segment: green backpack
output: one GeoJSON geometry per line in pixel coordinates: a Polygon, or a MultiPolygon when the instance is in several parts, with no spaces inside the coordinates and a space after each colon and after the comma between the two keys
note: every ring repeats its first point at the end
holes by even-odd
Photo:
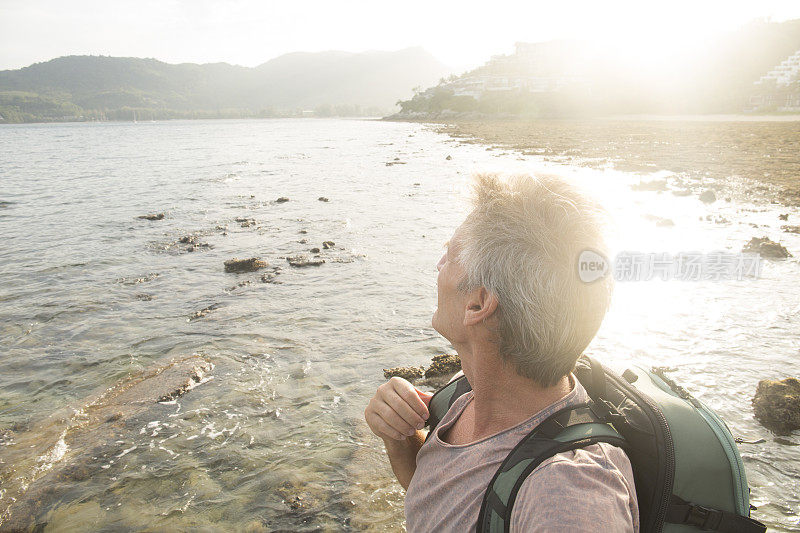
{"type": "MultiPolygon", "coordinates": [[[[563,409],[548,418],[531,431],[506,457],[487,488],[478,519],[477,532],[510,532],[511,512],[517,493],[525,479],[538,465],[555,454],[601,442],[609,443],[625,450],[633,466],[642,533],[703,531],[758,533],[766,531],[764,524],[750,518],[749,490],[742,461],[731,433],[723,421],[708,408],[657,370],[651,371],[637,367],[627,370],[620,376],[604,368],[594,359],[582,355],[573,372],[592,398],[588,404],[563,409]]],[[[472,389],[463,375],[436,392],[430,402],[429,437],[457,398],[472,389]]]]}

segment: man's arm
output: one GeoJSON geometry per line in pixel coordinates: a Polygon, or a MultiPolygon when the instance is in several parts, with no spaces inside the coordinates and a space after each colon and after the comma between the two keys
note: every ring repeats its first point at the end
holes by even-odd
{"type": "Polygon", "coordinates": [[[425,433],[421,431],[429,415],[428,404],[432,395],[418,390],[407,381],[398,377],[394,377],[379,387],[365,410],[365,418],[371,430],[384,441],[392,469],[400,483],[406,490],[416,469],[416,456],[425,439],[425,433]]]}

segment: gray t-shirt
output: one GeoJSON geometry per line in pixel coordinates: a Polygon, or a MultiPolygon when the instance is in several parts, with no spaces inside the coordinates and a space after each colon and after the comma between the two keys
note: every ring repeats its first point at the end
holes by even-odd
{"type": "MultiPolygon", "coordinates": [[[[620,448],[604,443],[554,455],[537,467],[522,484],[512,511],[511,531],[538,532],[590,531],[639,532],[639,517],[632,469],[629,459],[620,448]]],[[[409,532],[463,532],[474,531],[486,488],[502,462],[519,441],[547,417],[564,407],[584,403],[589,396],[579,382],[571,375],[572,391],[521,424],[467,445],[452,445],[443,441],[439,435],[457,420],[473,397],[472,391],[457,399],[435,432],[417,453],[417,466],[405,496],[406,527],[409,532]]]]}

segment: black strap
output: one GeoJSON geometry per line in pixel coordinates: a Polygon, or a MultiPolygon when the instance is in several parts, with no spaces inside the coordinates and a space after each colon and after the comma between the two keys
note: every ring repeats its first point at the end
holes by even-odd
{"type": "Polygon", "coordinates": [[[503,530],[509,533],[513,503],[526,477],[545,460],[559,453],[580,448],[600,442],[607,442],[616,446],[625,446],[624,439],[605,436],[595,437],[563,442],[554,439],[567,427],[585,423],[597,422],[598,418],[594,412],[590,403],[566,408],[555,413],[538,425],[525,437],[521,440],[505,459],[490,482],[484,497],[477,524],[477,533],[486,533],[491,531],[492,515],[496,515],[503,521],[503,530]],[[506,504],[501,501],[494,489],[498,477],[526,459],[533,459],[517,477],[506,504]]]}
{"type": "Polygon", "coordinates": [[[720,533],[761,533],[766,531],[765,525],[751,518],[728,512],[702,506],[686,501],[673,494],[670,500],[670,504],[665,518],[665,522],[688,525],[693,526],[705,531],[716,531],[720,533]]]}
{"type": "Polygon", "coordinates": [[[431,399],[428,405],[432,405],[435,397],[440,394],[445,394],[449,389],[453,391],[448,400],[447,405],[448,409],[441,413],[441,419],[435,412],[429,411],[429,417],[425,424],[430,427],[425,439],[426,442],[432,435],[446,413],[459,397],[473,389],[466,378],[466,376],[462,375],[454,381],[452,381],[437,391],[431,399]]]}

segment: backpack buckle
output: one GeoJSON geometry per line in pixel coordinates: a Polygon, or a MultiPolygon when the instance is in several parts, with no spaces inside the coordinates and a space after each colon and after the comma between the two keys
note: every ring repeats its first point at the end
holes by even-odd
{"type": "Polygon", "coordinates": [[[603,399],[598,399],[597,405],[600,411],[599,416],[602,420],[615,424],[619,423],[626,424],[627,420],[626,416],[620,412],[614,404],[607,400],[603,399]]]}
{"type": "Polygon", "coordinates": [[[697,505],[691,505],[688,513],[684,522],[685,524],[694,526],[707,531],[716,530],[722,518],[722,512],[716,509],[712,509],[697,505]]]}

